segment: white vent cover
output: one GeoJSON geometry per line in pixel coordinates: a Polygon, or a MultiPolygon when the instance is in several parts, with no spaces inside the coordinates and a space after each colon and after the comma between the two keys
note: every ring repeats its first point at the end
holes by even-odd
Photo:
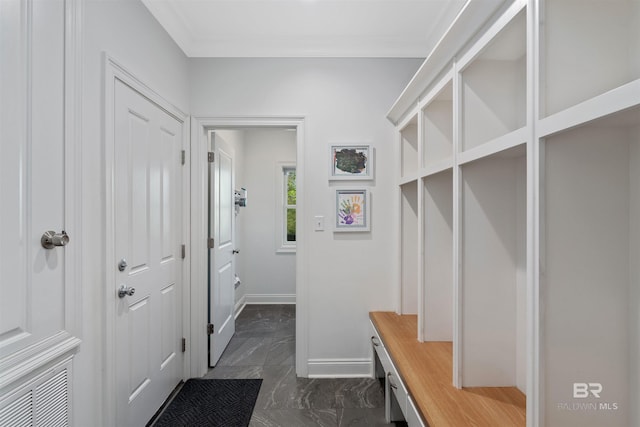
{"type": "Polygon", "coordinates": [[[0,403],[0,426],[13,427],[64,427],[69,425],[69,390],[68,371],[70,367],[70,360],[63,364],[49,369],[43,374],[25,383],[18,384],[14,389],[7,394],[8,398],[0,403]]]}
{"type": "Polygon", "coordinates": [[[3,426],[22,427],[33,426],[33,406],[31,389],[28,392],[5,407],[0,410],[0,425],[3,426]]]}

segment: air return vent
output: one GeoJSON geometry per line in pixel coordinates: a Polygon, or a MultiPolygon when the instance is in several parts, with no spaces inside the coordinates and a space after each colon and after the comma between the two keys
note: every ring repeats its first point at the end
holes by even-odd
{"type": "Polygon", "coordinates": [[[69,391],[68,370],[70,362],[48,369],[46,373],[16,387],[13,392],[6,393],[11,397],[0,403],[0,426],[25,427],[63,427],[69,425],[69,391]]]}
{"type": "Polygon", "coordinates": [[[29,391],[5,407],[0,410],[0,426],[11,426],[22,427],[33,426],[33,410],[32,393],[30,389],[29,391]]]}

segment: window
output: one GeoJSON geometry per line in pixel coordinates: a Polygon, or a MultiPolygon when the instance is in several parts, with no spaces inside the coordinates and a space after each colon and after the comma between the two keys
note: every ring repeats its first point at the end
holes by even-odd
{"type": "Polygon", "coordinates": [[[284,203],[286,215],[286,228],[285,243],[296,243],[296,173],[295,169],[284,169],[285,197],[285,201],[284,203]]]}
{"type": "Polygon", "coordinates": [[[276,246],[277,252],[295,252],[296,246],[296,173],[295,164],[289,164],[279,163],[278,168],[278,186],[280,190],[278,193],[278,215],[276,215],[280,232],[277,237],[276,246]]]}

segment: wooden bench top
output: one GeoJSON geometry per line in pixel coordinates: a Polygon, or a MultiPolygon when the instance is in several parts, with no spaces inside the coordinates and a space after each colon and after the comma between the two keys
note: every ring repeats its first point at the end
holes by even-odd
{"type": "Polygon", "coordinates": [[[477,387],[457,389],[452,385],[452,342],[427,342],[421,343],[417,341],[417,315],[398,315],[392,312],[371,312],[370,317],[380,335],[384,345],[419,411],[430,427],[463,427],[467,426],[488,427],[526,426],[526,396],[515,387],[477,387]]]}

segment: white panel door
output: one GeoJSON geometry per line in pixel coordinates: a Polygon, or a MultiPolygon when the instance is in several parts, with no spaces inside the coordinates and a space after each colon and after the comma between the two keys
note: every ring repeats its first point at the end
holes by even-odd
{"type": "Polygon", "coordinates": [[[211,133],[210,142],[214,156],[214,162],[210,163],[209,174],[209,234],[213,239],[214,244],[209,253],[209,323],[214,325],[214,332],[210,335],[209,348],[209,366],[215,366],[235,331],[235,319],[234,315],[235,299],[234,279],[235,275],[234,257],[235,217],[234,192],[234,153],[231,147],[219,138],[215,138],[215,134],[211,133]]]}
{"type": "Polygon", "coordinates": [[[115,269],[115,281],[112,285],[116,303],[116,352],[117,426],[143,426],[152,417],[181,379],[183,359],[181,348],[182,326],[181,203],[181,172],[182,123],[116,78],[114,102],[115,128],[114,176],[115,258],[118,264],[106,267],[115,269]],[[121,286],[125,287],[127,293],[117,294],[121,286]]]}
{"type": "Polygon", "coordinates": [[[0,0],[0,228],[3,234],[0,249],[0,367],[0,387],[12,376],[24,374],[46,361],[45,351],[71,338],[74,305],[69,303],[67,282],[73,275],[70,266],[72,252],[77,246],[77,232],[67,220],[75,205],[64,188],[72,188],[74,183],[66,183],[66,174],[73,166],[73,158],[65,158],[65,4],[63,0],[38,1],[16,0],[0,0]],[[46,249],[40,244],[43,233],[50,230],[60,233],[65,229],[71,236],[71,246],[46,249]],[[22,371],[9,374],[3,369],[23,365],[22,371]],[[32,357],[38,358],[32,362],[25,362],[32,357]]]}

